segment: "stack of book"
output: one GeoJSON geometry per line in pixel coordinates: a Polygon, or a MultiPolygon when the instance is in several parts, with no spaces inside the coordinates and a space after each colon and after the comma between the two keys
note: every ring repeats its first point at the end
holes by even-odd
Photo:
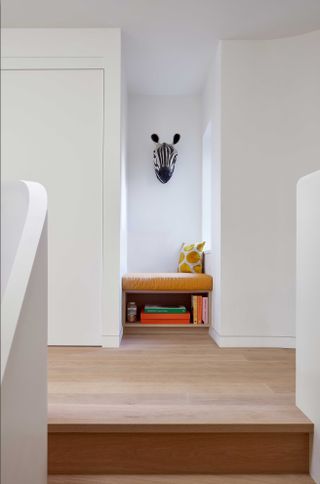
{"type": "Polygon", "coordinates": [[[197,295],[192,295],[192,323],[196,325],[207,324],[208,324],[208,297],[201,296],[197,295]]]}
{"type": "Polygon", "coordinates": [[[141,312],[141,323],[144,324],[190,324],[190,314],[184,306],[158,306],[146,305],[141,312]]]}

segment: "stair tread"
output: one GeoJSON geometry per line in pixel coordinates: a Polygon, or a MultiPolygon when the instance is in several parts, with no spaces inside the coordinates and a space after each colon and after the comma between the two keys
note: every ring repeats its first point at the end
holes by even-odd
{"type": "Polygon", "coordinates": [[[312,424],[295,405],[295,384],[294,351],[274,348],[218,348],[208,335],[159,334],[155,335],[125,336],[119,349],[80,347],[49,347],[49,423],[51,431],[66,424],[76,425],[89,424],[100,425],[104,427],[115,424],[120,425],[153,425],[157,424],[168,425],[241,425],[243,430],[246,424],[251,432],[253,425],[296,425],[301,431],[312,432],[312,424]]]}
{"type": "Polygon", "coordinates": [[[291,428],[296,431],[313,432],[313,425],[307,417],[294,405],[266,405],[234,404],[224,405],[220,404],[184,406],[178,405],[115,405],[86,403],[82,405],[77,405],[76,413],[73,404],[49,404],[49,430],[51,431],[60,427],[73,425],[82,428],[89,425],[99,426],[107,432],[108,426],[113,430],[117,425],[137,430],[137,426],[191,426],[206,426],[227,431],[231,429],[239,431],[261,431],[263,427],[275,430],[283,430],[291,428]]]}
{"type": "Polygon", "coordinates": [[[70,475],[66,476],[49,476],[48,480],[48,484],[311,484],[315,482],[307,475],[264,475],[260,474],[258,475],[181,475],[127,475],[123,476],[117,475],[83,476],[74,476],[70,475]]]}
{"type": "Polygon", "coordinates": [[[167,433],[177,433],[181,434],[194,433],[230,433],[234,434],[249,433],[258,433],[262,434],[269,433],[286,433],[305,434],[313,432],[313,425],[309,424],[259,424],[255,423],[251,424],[241,424],[237,423],[231,424],[213,424],[209,423],[199,424],[192,424],[188,423],[184,424],[122,424],[89,424],[77,423],[71,424],[68,423],[64,424],[50,424],[48,427],[48,434],[61,433],[124,433],[122,432],[135,434],[140,433],[152,433],[156,434],[167,433]]]}

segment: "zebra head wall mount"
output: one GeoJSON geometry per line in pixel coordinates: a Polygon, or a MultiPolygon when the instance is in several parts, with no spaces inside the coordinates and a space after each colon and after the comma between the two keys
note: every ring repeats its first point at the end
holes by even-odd
{"type": "Polygon", "coordinates": [[[153,152],[153,157],[155,172],[157,177],[160,182],[164,184],[168,182],[171,178],[174,171],[178,153],[174,145],[178,143],[180,139],[180,134],[176,133],[173,138],[172,144],[164,143],[160,143],[159,136],[156,134],[152,134],[151,137],[152,140],[156,145],[153,152]]]}

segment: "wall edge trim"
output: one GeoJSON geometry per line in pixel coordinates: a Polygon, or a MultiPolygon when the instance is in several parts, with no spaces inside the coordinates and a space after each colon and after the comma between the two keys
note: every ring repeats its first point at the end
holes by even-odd
{"type": "Polygon", "coordinates": [[[119,348],[120,345],[122,340],[123,334],[123,328],[121,326],[120,330],[120,333],[117,335],[103,335],[102,338],[102,347],[109,348],[119,348]]]}
{"type": "Polygon", "coordinates": [[[234,335],[222,335],[216,331],[214,327],[211,327],[209,333],[212,338],[219,347],[252,347],[257,348],[261,347],[266,348],[296,348],[296,338],[292,336],[250,336],[242,335],[244,336],[234,335]]]}

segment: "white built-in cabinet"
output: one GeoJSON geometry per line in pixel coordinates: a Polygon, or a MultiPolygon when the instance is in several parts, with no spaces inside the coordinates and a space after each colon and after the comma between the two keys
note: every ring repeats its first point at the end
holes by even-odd
{"type": "Polygon", "coordinates": [[[2,78],[2,176],[6,179],[22,179],[40,182],[48,191],[49,269],[49,344],[98,345],[101,341],[100,312],[102,256],[102,187],[103,93],[102,70],[51,70],[21,70],[4,71],[2,78]]]}
{"type": "Polygon", "coordinates": [[[120,188],[121,38],[119,29],[5,29],[2,34],[3,44],[1,104],[2,124],[1,130],[2,180],[22,179],[39,182],[46,188],[48,195],[48,337],[49,345],[93,345],[118,346],[121,339],[120,304],[120,188]]]}

